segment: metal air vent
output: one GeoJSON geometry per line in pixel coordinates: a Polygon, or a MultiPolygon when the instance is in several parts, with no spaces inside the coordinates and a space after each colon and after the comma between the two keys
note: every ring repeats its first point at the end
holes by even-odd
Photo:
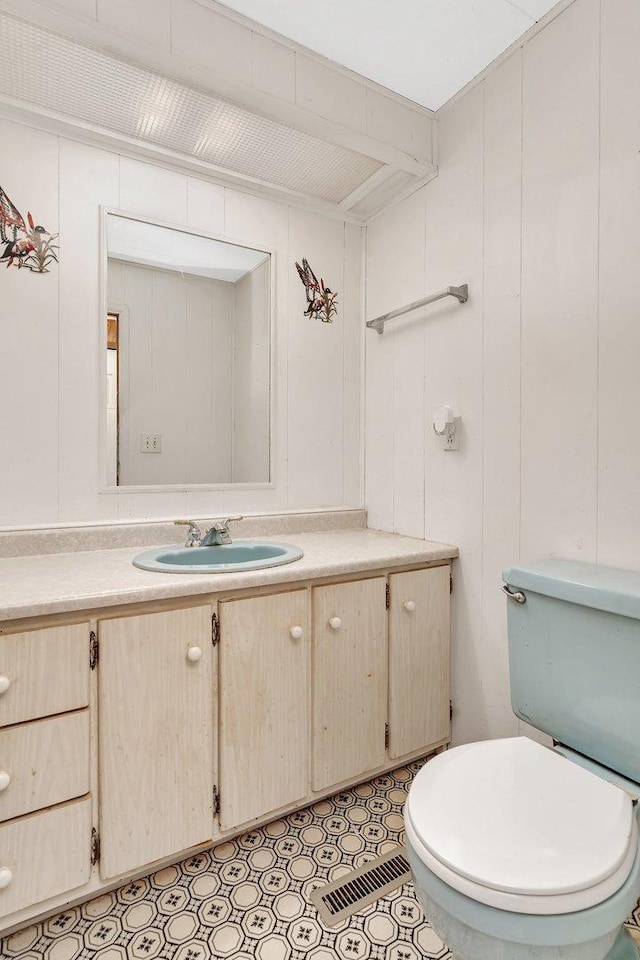
{"type": "Polygon", "coordinates": [[[0,95],[127,137],[154,144],[242,175],[332,203],[340,203],[381,168],[380,161],[271,121],[209,94],[58,35],[7,14],[0,14],[0,33],[2,37],[3,69],[0,75],[0,95]]]}
{"type": "Polygon", "coordinates": [[[395,888],[411,879],[410,866],[402,848],[396,847],[337,880],[316,888],[310,893],[310,899],[318,911],[321,919],[326,926],[333,927],[348,917],[359,912],[395,888]]]}

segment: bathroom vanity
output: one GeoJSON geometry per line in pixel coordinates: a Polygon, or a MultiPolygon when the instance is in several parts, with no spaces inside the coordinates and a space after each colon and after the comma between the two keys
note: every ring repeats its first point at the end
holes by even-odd
{"type": "Polygon", "coordinates": [[[133,568],[131,548],[0,559],[3,587],[0,615],[0,932],[4,933],[211,845],[448,744],[450,737],[449,650],[450,567],[456,548],[363,529],[289,535],[305,551],[301,561],[275,569],[213,576],[150,573],[133,568]]]}

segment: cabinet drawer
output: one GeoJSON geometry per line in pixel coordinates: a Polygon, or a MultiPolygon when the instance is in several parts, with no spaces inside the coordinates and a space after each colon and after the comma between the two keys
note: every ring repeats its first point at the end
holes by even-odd
{"type": "Polygon", "coordinates": [[[77,712],[0,729],[0,822],[89,793],[89,711],[85,709],[77,712]]]}
{"type": "Polygon", "coordinates": [[[89,624],[83,623],[8,635],[0,638],[0,689],[5,688],[0,694],[0,727],[81,708],[88,704],[89,682],[89,624]]]}
{"type": "Polygon", "coordinates": [[[87,798],[69,803],[0,825],[0,875],[4,880],[8,879],[5,871],[10,871],[10,878],[6,886],[0,890],[0,916],[5,916],[16,911],[87,883],[90,877],[91,801],[87,798]]]}

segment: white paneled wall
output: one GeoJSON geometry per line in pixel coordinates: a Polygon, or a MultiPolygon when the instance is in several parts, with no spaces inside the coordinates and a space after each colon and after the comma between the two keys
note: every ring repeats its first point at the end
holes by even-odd
{"type": "Polygon", "coordinates": [[[367,228],[366,311],[368,318],[450,284],[469,282],[471,299],[464,306],[446,300],[388,325],[382,337],[366,332],[366,496],[370,526],[458,543],[462,555],[454,573],[453,644],[454,737],[457,742],[515,734],[520,726],[509,710],[505,601],[499,592],[502,569],[511,562],[553,555],[640,569],[640,435],[636,427],[640,396],[640,337],[634,280],[640,258],[640,66],[640,14],[635,0],[579,0],[439,116],[440,168],[438,179],[373,221],[367,228]],[[446,402],[462,416],[462,443],[458,453],[443,452],[429,427],[433,407],[446,402]]]}
{"type": "Polygon", "coordinates": [[[3,187],[25,216],[28,210],[52,232],[60,231],[60,262],[43,276],[4,266],[1,275],[3,330],[0,358],[0,526],[192,515],[196,516],[358,506],[362,505],[360,452],[361,416],[361,230],[358,226],[305,213],[288,206],[6,121],[0,121],[3,187]],[[99,208],[100,204],[274,249],[276,259],[274,417],[274,487],[260,490],[99,493],[100,384],[103,320],[100,316],[99,208]],[[331,325],[303,317],[306,299],[293,263],[305,256],[339,295],[339,315],[331,325]]]}

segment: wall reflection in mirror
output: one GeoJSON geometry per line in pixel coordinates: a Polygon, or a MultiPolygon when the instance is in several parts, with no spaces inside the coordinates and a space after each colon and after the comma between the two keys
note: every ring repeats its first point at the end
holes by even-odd
{"type": "Polygon", "coordinates": [[[107,484],[126,486],[262,483],[270,481],[270,355],[271,255],[266,252],[109,212],[107,216],[107,315],[104,326],[107,351],[107,484]]]}

